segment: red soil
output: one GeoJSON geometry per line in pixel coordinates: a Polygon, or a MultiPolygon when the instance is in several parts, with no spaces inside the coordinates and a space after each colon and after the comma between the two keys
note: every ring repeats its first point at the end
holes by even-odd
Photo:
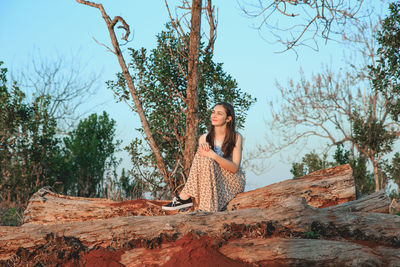
{"type": "Polygon", "coordinates": [[[118,267],[123,266],[123,265],[119,263],[120,258],[123,253],[123,251],[117,251],[113,252],[100,248],[99,249],[90,251],[89,254],[88,254],[83,257],[82,256],[81,262],[85,262],[85,266],[94,266],[101,267],[99,266],[118,267]]]}
{"type": "MultiPolygon", "coordinates": [[[[171,256],[170,260],[163,265],[166,267],[176,267],[183,266],[196,267],[201,266],[236,267],[250,266],[249,264],[238,262],[225,256],[219,252],[212,238],[204,236],[199,237],[195,234],[189,233],[176,241],[171,245],[183,248],[178,252],[171,256]]],[[[110,267],[116,267],[125,266],[120,263],[121,257],[124,253],[124,249],[116,251],[112,251],[108,249],[99,247],[90,251],[88,254],[81,254],[78,261],[75,259],[63,264],[63,266],[73,267],[78,266],[90,266],[101,267],[105,266],[110,267]]],[[[158,248],[154,250],[148,249],[149,253],[157,253],[158,248]]]]}
{"type": "Polygon", "coordinates": [[[179,252],[172,256],[170,260],[164,265],[165,267],[188,266],[196,267],[199,266],[209,266],[230,267],[249,266],[249,265],[239,262],[233,260],[220,253],[215,245],[213,245],[213,240],[209,237],[199,237],[193,234],[189,233],[182,238],[176,241],[175,245],[183,248],[179,252]]]}
{"type": "Polygon", "coordinates": [[[101,267],[105,266],[110,267],[118,267],[125,266],[119,263],[122,253],[123,255],[123,250],[117,251],[111,251],[107,249],[99,247],[90,251],[89,253],[81,256],[78,263],[76,261],[72,260],[63,264],[63,266],[69,267],[82,266],[88,266],[101,267]]]}

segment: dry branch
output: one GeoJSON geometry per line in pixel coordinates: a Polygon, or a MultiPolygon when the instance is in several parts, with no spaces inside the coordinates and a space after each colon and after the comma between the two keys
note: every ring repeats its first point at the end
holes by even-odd
{"type": "Polygon", "coordinates": [[[158,170],[162,173],[164,180],[167,184],[172,185],[172,181],[170,181],[170,176],[160,151],[153,137],[152,132],[148,123],[146,116],[142,107],[141,99],[140,99],[132,78],[129,72],[128,66],[126,64],[125,59],[120,48],[120,45],[117,38],[115,33],[114,28],[119,21],[123,25],[117,27],[125,30],[125,35],[121,38],[127,42],[130,32],[129,26],[123,18],[117,15],[112,21],[106,12],[102,4],[99,4],[88,1],[82,0],[77,0],[75,1],[81,4],[86,5],[99,9],[106,24],[110,37],[113,49],[114,49],[113,53],[116,55],[122,71],[128,87],[137,112],[139,116],[142,126],[150,147],[155,157],[158,170]]]}
{"type": "Polygon", "coordinates": [[[299,45],[304,45],[308,46],[307,41],[314,41],[315,49],[319,49],[315,38],[319,36],[326,40],[330,40],[330,33],[338,34],[342,33],[344,28],[349,21],[357,20],[356,16],[359,12],[363,4],[364,0],[353,2],[349,1],[335,0],[331,1],[319,0],[307,1],[309,0],[279,0],[271,1],[261,0],[256,3],[247,3],[243,0],[242,12],[250,18],[259,20],[257,28],[260,32],[265,28],[271,31],[276,38],[278,42],[284,44],[286,47],[285,51],[299,45]],[[280,25],[285,25],[285,27],[277,26],[277,22],[283,18],[287,19],[280,25]],[[307,40],[305,36],[309,31],[311,38],[307,40]],[[288,31],[290,36],[287,36],[288,31]]]}

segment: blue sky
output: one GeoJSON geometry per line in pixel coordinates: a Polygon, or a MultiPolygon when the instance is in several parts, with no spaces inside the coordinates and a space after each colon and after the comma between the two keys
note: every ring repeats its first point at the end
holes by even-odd
{"type": "MultiPolygon", "coordinates": [[[[117,122],[117,130],[118,138],[123,140],[126,146],[137,134],[134,129],[140,126],[139,118],[123,103],[115,103],[112,92],[107,89],[104,82],[113,79],[115,73],[120,71],[116,57],[94,41],[92,37],[106,44],[110,43],[106,26],[98,10],[94,8],[81,5],[72,0],[17,0],[1,0],[0,5],[0,16],[2,20],[0,27],[0,59],[10,71],[18,71],[28,64],[33,55],[49,58],[60,56],[68,58],[77,56],[87,64],[86,70],[102,73],[98,92],[85,107],[92,112],[107,111],[117,122]]],[[[266,42],[254,28],[252,19],[244,17],[236,1],[215,0],[214,3],[218,9],[218,33],[216,42],[214,60],[224,64],[224,70],[235,78],[242,89],[259,100],[249,111],[245,128],[242,132],[245,139],[245,152],[263,141],[264,134],[268,131],[263,121],[269,117],[268,102],[278,94],[274,85],[277,80],[284,84],[289,77],[297,77],[300,66],[307,75],[318,71],[324,63],[337,67],[342,64],[343,46],[335,42],[319,42],[319,52],[302,46],[298,51],[298,58],[293,52],[275,53],[284,47],[266,42]]],[[[123,17],[131,27],[133,38],[127,47],[139,48],[144,47],[150,49],[155,46],[155,35],[161,31],[169,18],[163,0],[105,0],[101,1],[110,17],[118,15],[123,17]]],[[[257,176],[248,172],[247,179],[247,190],[290,178],[290,163],[282,162],[278,156],[268,160],[269,167],[263,175],[257,176]]],[[[293,157],[290,153],[281,158],[289,157],[294,160],[299,160],[302,154],[293,157]]],[[[130,163],[127,154],[123,154],[125,167],[130,163]]],[[[264,38],[273,41],[273,35],[263,34],[264,38]]],[[[175,5],[169,1],[171,8],[175,5]]]]}

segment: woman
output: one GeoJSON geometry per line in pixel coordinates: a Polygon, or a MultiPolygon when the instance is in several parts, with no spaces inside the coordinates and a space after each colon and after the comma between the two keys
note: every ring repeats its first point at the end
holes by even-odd
{"type": "Polygon", "coordinates": [[[209,133],[202,135],[199,139],[199,147],[193,161],[188,179],[181,193],[170,203],[162,207],[165,210],[176,210],[193,206],[193,202],[192,198],[195,198],[198,204],[198,209],[204,211],[213,212],[222,210],[238,193],[243,192],[245,185],[245,179],[240,169],[242,146],[242,136],[235,131],[235,116],[233,107],[230,103],[221,102],[214,106],[211,116],[211,128],[209,133]]]}

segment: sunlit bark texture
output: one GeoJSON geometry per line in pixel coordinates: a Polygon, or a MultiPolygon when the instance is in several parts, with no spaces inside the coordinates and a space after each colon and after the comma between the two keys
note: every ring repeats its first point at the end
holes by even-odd
{"type": "Polygon", "coordinates": [[[198,90],[197,88],[199,76],[199,55],[201,32],[200,33],[201,25],[202,0],[192,0],[192,11],[189,47],[188,65],[187,84],[187,99],[186,97],[187,105],[186,121],[185,142],[185,148],[183,153],[185,162],[184,165],[186,176],[188,176],[191,164],[194,157],[197,145],[198,119],[197,112],[198,114],[198,90]]]}

